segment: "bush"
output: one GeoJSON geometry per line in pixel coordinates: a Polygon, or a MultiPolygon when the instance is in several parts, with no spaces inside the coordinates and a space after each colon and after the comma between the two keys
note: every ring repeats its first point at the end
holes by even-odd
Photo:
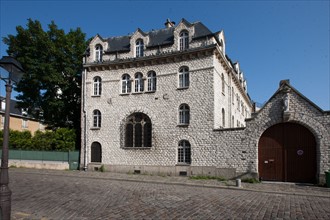
{"type": "MultiPolygon", "coordinates": [[[[75,131],[72,129],[64,128],[60,128],[55,131],[44,131],[46,132],[36,131],[33,137],[29,131],[17,131],[9,130],[9,148],[12,149],[30,150],[51,151],[75,151],[75,142],[76,138],[75,131]]],[[[0,143],[2,148],[3,142],[3,131],[0,131],[0,143]]]]}

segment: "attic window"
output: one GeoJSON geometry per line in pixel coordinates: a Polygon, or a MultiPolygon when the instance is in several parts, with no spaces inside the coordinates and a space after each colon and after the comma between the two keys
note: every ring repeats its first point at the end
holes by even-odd
{"type": "Polygon", "coordinates": [[[136,57],[142,57],[144,54],[144,45],[143,40],[140,39],[136,41],[136,57]]]}
{"type": "Polygon", "coordinates": [[[187,31],[182,31],[179,36],[180,51],[181,51],[185,50],[189,48],[189,35],[187,31]]]}
{"type": "Polygon", "coordinates": [[[102,62],[102,59],[103,47],[99,44],[95,46],[95,61],[98,62],[102,62]]]}

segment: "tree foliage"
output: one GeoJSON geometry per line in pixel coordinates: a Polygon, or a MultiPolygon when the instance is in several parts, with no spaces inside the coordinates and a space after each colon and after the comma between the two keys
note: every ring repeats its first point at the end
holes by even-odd
{"type": "Polygon", "coordinates": [[[8,45],[7,53],[15,57],[21,63],[25,73],[22,79],[17,86],[16,90],[20,94],[15,98],[22,102],[19,107],[24,108],[28,108],[28,113],[36,118],[42,117],[49,128],[56,129],[60,127],[74,128],[79,131],[80,125],[80,109],[81,87],[82,57],[87,46],[85,35],[79,27],[75,30],[70,30],[67,34],[63,29],[59,29],[53,21],[48,26],[48,30],[44,31],[39,21],[29,19],[26,28],[19,26],[16,27],[17,35],[9,35],[2,40],[8,45]],[[39,114],[42,109],[43,115],[39,114]]]}

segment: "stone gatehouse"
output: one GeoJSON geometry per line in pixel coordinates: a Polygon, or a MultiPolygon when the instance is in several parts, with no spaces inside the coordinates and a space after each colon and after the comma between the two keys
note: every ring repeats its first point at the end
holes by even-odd
{"type": "Polygon", "coordinates": [[[132,35],[106,38],[96,35],[86,51],[83,76],[82,132],[81,164],[83,169],[94,169],[104,165],[106,170],[115,172],[148,173],[171,175],[211,175],[229,178],[248,176],[259,177],[267,180],[309,182],[324,181],[324,171],[329,169],[330,140],[329,133],[330,116],[293,88],[288,81],[282,81],[278,90],[260,110],[255,111],[247,90],[247,83],[238,62],[233,63],[226,53],[225,35],[223,31],[213,33],[201,22],[191,23],[183,19],[176,25],[167,19],[165,28],[148,32],[137,29],[132,35]],[[297,174],[298,168],[291,164],[308,164],[309,173],[297,174]],[[301,137],[310,137],[307,141],[301,137]],[[289,136],[287,131],[292,132],[289,136]]]}

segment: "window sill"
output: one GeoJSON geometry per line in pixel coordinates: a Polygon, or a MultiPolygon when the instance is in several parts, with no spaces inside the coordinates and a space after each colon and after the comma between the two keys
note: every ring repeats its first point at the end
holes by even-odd
{"type": "Polygon", "coordinates": [[[101,95],[94,95],[90,96],[94,98],[95,97],[101,97],[101,95]]]}
{"type": "Polygon", "coordinates": [[[143,92],[133,92],[132,95],[136,95],[143,94],[143,92]]]}
{"type": "Polygon", "coordinates": [[[151,90],[149,91],[145,91],[145,93],[155,93],[157,91],[155,90],[151,90]]]}
{"type": "Polygon", "coordinates": [[[129,150],[144,150],[151,149],[151,147],[121,147],[122,149],[129,150]]]}
{"type": "Polygon", "coordinates": [[[188,127],[190,125],[188,124],[178,124],[177,127],[188,127]]]}
{"type": "Polygon", "coordinates": [[[118,95],[123,96],[127,96],[131,94],[129,93],[121,93],[118,95]]]}
{"type": "Polygon", "coordinates": [[[90,128],[90,130],[100,130],[102,128],[98,127],[94,127],[90,128]]]}
{"type": "Polygon", "coordinates": [[[178,163],[174,166],[190,166],[192,164],[190,163],[178,163]]]}
{"type": "Polygon", "coordinates": [[[184,90],[189,88],[189,86],[185,87],[178,87],[177,90],[184,90]]]}

